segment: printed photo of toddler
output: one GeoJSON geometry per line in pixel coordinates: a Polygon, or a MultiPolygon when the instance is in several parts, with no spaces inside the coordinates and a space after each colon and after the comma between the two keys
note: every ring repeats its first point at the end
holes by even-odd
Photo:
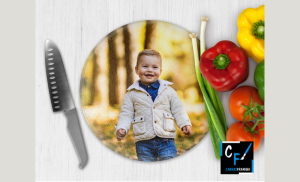
{"type": "Polygon", "coordinates": [[[209,130],[205,109],[203,95],[199,86],[196,74],[193,49],[190,36],[190,32],[179,26],[166,22],[151,20],[145,20],[127,24],[112,31],[95,46],[88,56],[82,72],[80,84],[80,100],[83,113],[88,125],[100,142],[116,154],[132,160],[147,161],[162,161],[183,155],[195,147],[207,134],[209,130]]]}
{"type": "Polygon", "coordinates": [[[192,125],[187,113],[184,108],[175,90],[171,86],[173,83],[159,78],[162,72],[162,59],[160,53],[151,49],[145,49],[138,54],[135,72],[140,79],[137,81],[128,88],[123,100],[123,102],[118,119],[118,123],[116,127],[116,136],[118,141],[125,140],[126,143],[126,135],[129,131],[132,124],[133,124],[133,130],[134,140],[136,147],[136,153],[139,161],[145,161],[149,162],[156,161],[161,161],[173,158],[177,156],[177,151],[174,140],[176,135],[175,132],[176,131],[175,122],[185,135],[192,135],[192,130],[191,129],[192,125]]]}

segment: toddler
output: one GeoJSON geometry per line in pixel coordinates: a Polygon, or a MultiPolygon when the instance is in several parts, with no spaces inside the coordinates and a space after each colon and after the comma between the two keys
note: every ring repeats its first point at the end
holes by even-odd
{"type": "Polygon", "coordinates": [[[162,59],[159,53],[155,50],[145,49],[138,54],[135,72],[138,75],[140,79],[133,84],[127,89],[120,112],[116,129],[117,140],[121,141],[128,132],[133,122],[133,128],[134,140],[136,144],[136,152],[139,161],[160,161],[169,159],[177,156],[177,150],[174,141],[176,131],[174,121],[186,136],[191,134],[191,122],[175,90],[170,85],[174,83],[159,79],[162,71],[162,59]]]}

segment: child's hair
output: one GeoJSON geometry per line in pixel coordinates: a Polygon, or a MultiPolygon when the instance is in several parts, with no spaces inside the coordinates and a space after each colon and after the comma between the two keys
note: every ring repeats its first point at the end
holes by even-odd
{"type": "Polygon", "coordinates": [[[139,53],[137,57],[137,62],[136,67],[138,67],[140,61],[140,57],[144,55],[153,56],[157,56],[160,60],[161,62],[162,60],[160,53],[154,50],[150,49],[144,49],[143,51],[139,52],[139,53]]]}

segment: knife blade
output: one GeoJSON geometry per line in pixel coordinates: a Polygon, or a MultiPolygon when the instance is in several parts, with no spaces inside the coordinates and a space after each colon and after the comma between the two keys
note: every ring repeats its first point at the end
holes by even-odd
{"type": "Polygon", "coordinates": [[[60,52],[58,48],[55,43],[49,40],[45,40],[45,62],[47,78],[48,86],[49,93],[53,112],[65,111],[63,112],[67,118],[67,129],[71,139],[77,155],[80,161],[79,168],[83,169],[82,168],[86,165],[88,158],[82,133],[80,127],[78,116],[76,110],[72,97],[65,70],[60,52]]]}

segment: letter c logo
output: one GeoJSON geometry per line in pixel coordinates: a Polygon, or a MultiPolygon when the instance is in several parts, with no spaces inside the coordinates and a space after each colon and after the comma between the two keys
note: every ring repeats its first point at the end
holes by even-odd
{"type": "Polygon", "coordinates": [[[231,144],[230,146],[229,144],[226,148],[225,153],[226,157],[229,158],[233,155],[232,154],[231,152],[230,155],[227,155],[227,153],[228,149],[232,150],[231,144]]]}

